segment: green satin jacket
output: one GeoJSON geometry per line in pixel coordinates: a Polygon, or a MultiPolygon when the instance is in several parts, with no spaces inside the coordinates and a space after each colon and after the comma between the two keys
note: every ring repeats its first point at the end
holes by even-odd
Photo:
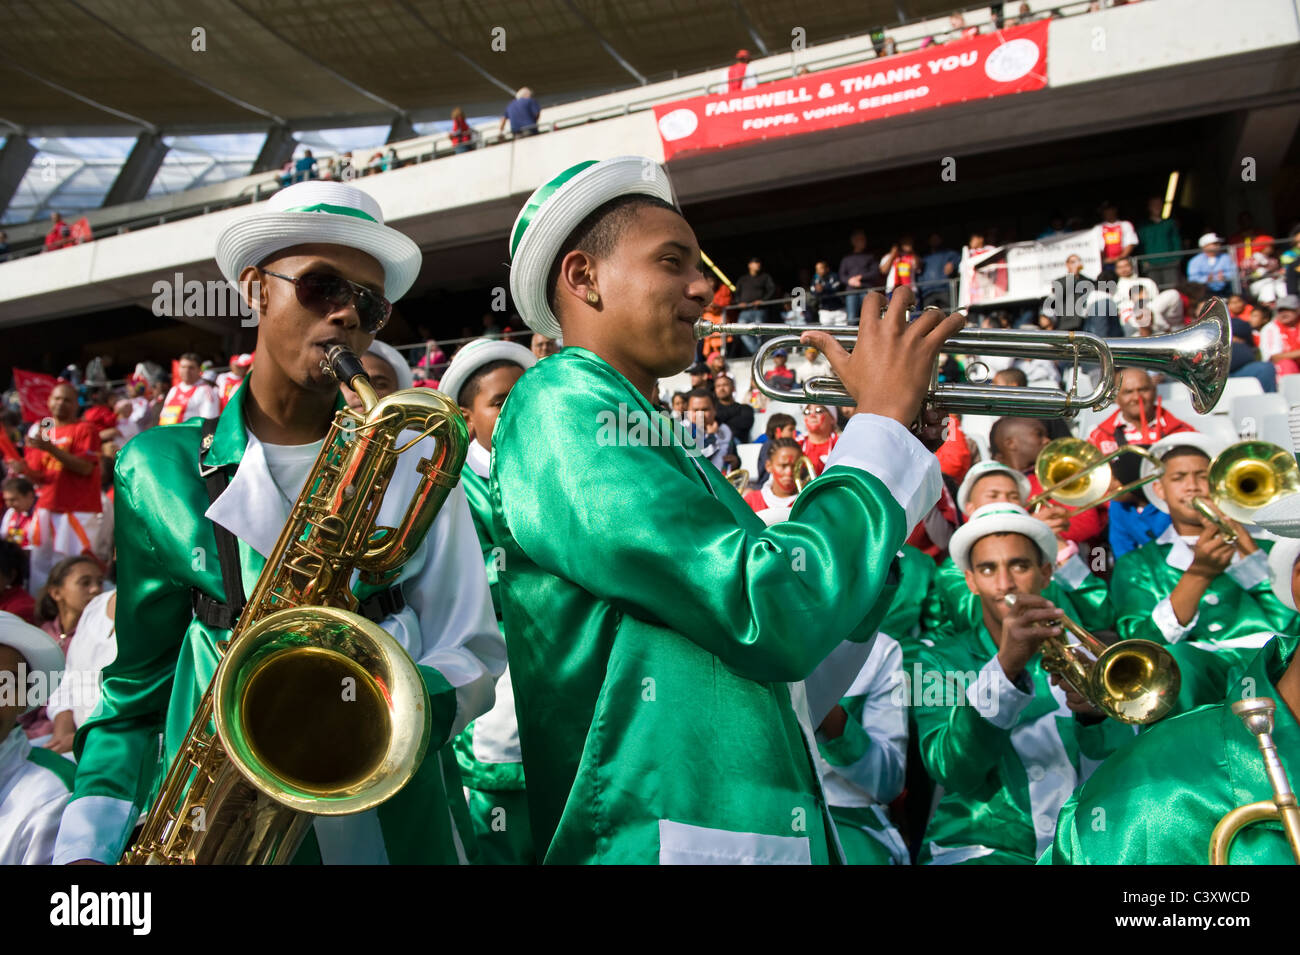
{"type": "Polygon", "coordinates": [[[1159,538],[1122,556],[1116,563],[1111,584],[1111,601],[1119,614],[1117,626],[1121,638],[1143,638],[1167,645],[1179,665],[1182,683],[1173,716],[1199,706],[1218,703],[1234,692],[1235,685],[1261,646],[1275,633],[1295,632],[1300,625],[1300,618],[1273,595],[1265,556],[1272,546],[1271,540],[1256,540],[1261,552],[1232,566],[1213,580],[1202,598],[1195,619],[1186,627],[1179,625],[1167,600],[1191,562],[1191,550],[1170,526],[1159,538]]]}
{"type": "MultiPolygon", "coordinates": [[[[1294,789],[1300,782],[1300,726],[1274,686],[1294,657],[1298,641],[1295,636],[1275,636],[1253,657],[1246,670],[1247,684],[1229,700],[1161,721],[1102,766],[1061,810],[1055,843],[1039,862],[1057,864],[1207,864],[1210,835],[1221,817],[1236,806],[1274,798],[1256,740],[1230,708],[1230,702],[1247,695],[1268,695],[1276,701],[1273,738],[1294,789]]],[[[1294,857],[1279,823],[1266,821],[1244,828],[1233,842],[1229,859],[1234,864],[1293,864],[1294,857]]]]}
{"type": "Polygon", "coordinates": [[[1066,707],[1064,693],[1051,685],[1037,655],[1014,685],[1007,680],[996,660],[997,645],[982,623],[932,641],[927,633],[905,672],[922,758],[928,774],[945,790],[928,825],[918,861],[924,864],[1032,864],[1051,842],[1058,811],[1077,786],[1109,754],[1135,737],[1132,728],[1111,720],[1084,724],[1066,707]]]}
{"type": "MultiPolygon", "coordinates": [[[[191,587],[222,601],[224,596],[208,495],[198,468],[201,418],[144,432],[122,449],[115,466],[115,516],[118,580],[116,660],[104,670],[103,711],[78,729],[75,746],[79,762],[76,787],[61,828],[55,862],[83,858],[116,861],[140,813],[181,745],[219,660],[215,645],[230,633],[204,625],[192,614],[191,587]]],[[[398,575],[408,607],[380,622],[417,662],[429,695],[432,735],[428,754],[412,782],[377,810],[315,823],[294,861],[407,862],[457,862],[469,857],[464,842],[452,825],[445,779],[457,780],[452,757],[442,752],[451,733],[491,706],[493,681],[503,665],[504,647],[493,621],[480,553],[463,493],[456,489],[449,497],[422,546],[398,575]]],[[[250,594],[290,510],[271,478],[260,443],[245,430],[243,406],[248,384],[237,390],[221,416],[206,462],[214,466],[236,463],[240,468],[212,510],[237,537],[245,594],[250,594]]],[[[380,514],[381,523],[396,523],[418,478],[415,452],[403,455],[380,514]]],[[[371,593],[353,576],[354,591],[363,597],[371,593]]]]}
{"type": "Polygon", "coordinates": [[[505,550],[499,584],[537,852],[547,863],[826,862],[840,858],[811,755],[812,733],[792,708],[789,683],[802,680],[843,640],[869,641],[888,605],[890,565],[910,527],[907,508],[940,491],[933,456],[895,424],[869,414],[853,418],[837,448],[872,447],[918,489],[900,506],[883,479],[858,467],[832,466],[800,495],[789,521],[768,528],[712,465],[683,446],[681,434],[616,369],[586,349],[570,347],[529,369],[512,389],[496,426],[490,480],[496,539],[505,550]]]}

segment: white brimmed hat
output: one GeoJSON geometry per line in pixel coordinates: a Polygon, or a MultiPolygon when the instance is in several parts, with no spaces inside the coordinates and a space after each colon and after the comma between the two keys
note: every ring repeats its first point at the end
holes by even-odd
{"type": "Polygon", "coordinates": [[[1216,243],[1221,245],[1224,241],[1223,238],[1213,232],[1202,234],[1198,240],[1198,247],[1203,248],[1207,245],[1216,243]]]}
{"type": "Polygon", "coordinates": [[[391,366],[396,377],[398,390],[412,389],[414,379],[409,364],[394,347],[377,340],[372,342],[367,351],[384,361],[391,366]]]}
{"type": "Polygon", "coordinates": [[[58,684],[59,675],[65,668],[65,657],[54,638],[42,630],[27,623],[12,613],[0,611],[0,646],[11,646],[25,659],[29,681],[25,689],[27,709],[31,710],[44,704],[50,691],[58,684]],[[41,671],[46,675],[44,680],[30,680],[31,676],[41,671]]]}
{"type": "MultiPolygon", "coordinates": [[[[1300,537],[1288,537],[1274,543],[1268,555],[1272,589],[1278,600],[1293,611],[1297,610],[1292,587],[1293,571],[1297,558],[1300,558],[1300,537]]],[[[1272,532],[1281,533],[1270,527],[1266,527],[1272,532]]],[[[1257,514],[1256,520],[1264,527],[1257,514]]],[[[1300,497],[1299,493],[1290,497],[1300,497]]]]}
{"type": "Polygon", "coordinates": [[[1022,502],[1028,501],[1031,496],[1031,489],[1027,477],[1014,469],[995,461],[983,461],[974,465],[968,470],[959,487],[956,500],[959,510],[964,513],[975,485],[979,480],[992,474],[1004,474],[1014,479],[1018,487],[1022,502]]]}
{"type": "MultiPolygon", "coordinates": [[[[1169,435],[1158,441],[1149,448],[1149,452],[1155,459],[1160,460],[1171,450],[1179,446],[1189,446],[1201,450],[1211,461],[1228,446],[1223,440],[1200,432],[1189,431],[1169,435]]],[[[1154,481],[1143,486],[1143,491],[1150,502],[1160,511],[1169,513],[1168,504],[1153,492],[1154,481]]],[[[1140,477],[1145,478],[1154,473],[1155,467],[1147,458],[1143,457],[1139,473],[1140,477]]]]}
{"type": "Polygon", "coordinates": [[[419,247],[407,235],[384,225],[382,211],[374,198],[359,188],[340,182],[315,180],[294,184],[277,192],[254,214],[228,226],[218,238],[215,257],[224,278],[237,286],[240,272],[248,266],[256,266],[272,254],[292,246],[309,243],[335,244],[363,251],[379,261],[385,272],[384,298],[394,302],[410,289],[420,270],[422,259],[419,247]]]}
{"type": "Polygon", "coordinates": [[[510,284],[513,301],[525,323],[534,331],[557,340],[561,334],[560,325],[550,306],[545,285],[556,256],[571,233],[589,214],[608,201],[624,195],[644,194],[676,205],[668,175],[659,163],[642,156],[623,156],[600,161],[588,160],[569,167],[533,192],[516,219],[510,234],[510,284]]]}
{"type": "Polygon", "coordinates": [[[456,353],[439,383],[438,390],[459,404],[461,390],[474,372],[485,365],[498,360],[513,362],[526,370],[536,364],[537,359],[530,349],[513,342],[484,338],[469,342],[456,353]]]}
{"type": "Polygon", "coordinates": [[[1007,502],[996,502],[979,507],[954,534],[949,543],[949,554],[956,565],[964,572],[970,570],[969,555],[975,543],[982,538],[993,534],[1010,533],[1023,535],[1035,543],[1043,557],[1044,563],[1055,564],[1058,547],[1055,535],[1047,524],[1031,516],[1023,507],[1007,502]]]}

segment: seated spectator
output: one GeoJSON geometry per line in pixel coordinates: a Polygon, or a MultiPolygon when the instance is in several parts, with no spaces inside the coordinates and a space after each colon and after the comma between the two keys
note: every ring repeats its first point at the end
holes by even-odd
{"type": "Polygon", "coordinates": [[[553,354],[557,353],[560,349],[557,340],[549,338],[539,333],[534,333],[530,342],[530,350],[539,360],[553,354]]]}
{"type": "Polygon", "coordinates": [[[1230,252],[1224,249],[1222,238],[1213,232],[1203,234],[1198,241],[1198,247],[1202,250],[1188,262],[1187,275],[1190,281],[1203,284],[1214,294],[1222,296],[1230,290],[1233,280],[1237,277],[1236,265],[1230,252]]]}
{"type": "Polygon", "coordinates": [[[1249,283],[1249,294],[1260,303],[1271,304],[1286,294],[1285,280],[1279,260],[1274,254],[1274,244],[1270,241],[1257,243],[1251,247],[1251,253],[1239,267],[1243,280],[1249,283]]]}
{"type": "Polygon", "coordinates": [[[1261,359],[1251,318],[1258,318],[1260,307],[1247,305],[1241,296],[1235,295],[1229,298],[1228,307],[1231,331],[1231,359],[1229,369],[1229,377],[1252,377],[1259,381],[1264,392],[1275,392],[1277,371],[1272,362],[1261,359]]]}
{"type": "Polygon", "coordinates": [[[504,130],[507,120],[510,124],[512,136],[521,137],[538,133],[538,122],[540,114],[540,106],[533,97],[531,89],[523,86],[517,91],[516,98],[508,104],[499,124],[499,133],[504,130]]]}
{"type": "Polygon", "coordinates": [[[1191,426],[1164,409],[1152,378],[1145,370],[1136,368],[1123,368],[1116,374],[1116,410],[1094,428],[1087,440],[1105,454],[1109,454],[1122,445],[1135,445],[1149,447],[1168,435],[1195,430],[1191,426]]]}
{"type": "Polygon", "coordinates": [[[803,453],[812,463],[815,474],[820,475],[825,469],[826,459],[839,439],[839,433],[836,420],[825,405],[809,404],[803,410],[806,433],[799,441],[803,453]]]}
{"type": "Polygon", "coordinates": [[[310,149],[306,149],[303,156],[295,161],[294,165],[293,182],[300,182],[317,178],[317,163],[310,149]]]}
{"type": "Polygon", "coordinates": [[[754,419],[754,410],[752,406],[735,401],[735,385],[733,380],[725,371],[714,375],[714,389],[717,402],[717,416],[719,421],[730,428],[736,441],[743,444],[750,443],[754,419]]]}
{"type": "Polygon", "coordinates": [[[818,322],[823,325],[834,325],[843,326],[847,324],[847,312],[843,296],[845,286],[837,274],[831,271],[827,262],[823,260],[817,262],[810,290],[816,302],[815,308],[818,322]]]}
{"type": "Polygon", "coordinates": [[[63,669],[63,655],[45,633],[9,614],[0,613],[0,679],[12,685],[25,675],[26,692],[23,701],[0,700],[0,865],[50,865],[60,821],[71,791],[75,768],[72,762],[43,749],[34,749],[19,724],[25,710],[43,704],[59,671],[63,669]]]}
{"type": "Polygon", "coordinates": [[[687,422],[687,413],[689,397],[689,392],[674,392],[671,398],[671,413],[673,418],[683,422],[687,422]]]}
{"type": "Polygon", "coordinates": [[[26,477],[14,475],[6,478],[0,486],[3,490],[4,513],[0,521],[0,539],[12,542],[25,549],[32,547],[31,534],[34,524],[37,501],[37,497],[34,485],[26,477]]]}
{"type": "Polygon", "coordinates": [[[51,215],[51,227],[44,240],[44,250],[48,252],[60,249],[73,244],[70,228],[64,221],[60,213],[54,211],[51,215]]]}
{"type": "Polygon", "coordinates": [[[35,600],[27,590],[28,576],[28,560],[26,551],[19,545],[10,540],[0,539],[0,611],[11,613],[30,624],[36,624],[35,600]]]}
{"type": "Polygon", "coordinates": [[[712,393],[713,387],[713,374],[708,365],[701,362],[697,362],[688,368],[687,372],[690,378],[690,389],[706,388],[712,393]]]}
{"type": "Polygon", "coordinates": [[[1262,359],[1272,362],[1279,377],[1300,372],[1300,297],[1287,295],[1277,301],[1274,319],[1259,332],[1259,349],[1262,359]]]}
{"type": "Polygon", "coordinates": [[[763,376],[766,383],[774,389],[789,391],[793,391],[798,383],[796,375],[787,367],[788,355],[784,348],[777,348],[771,354],[773,365],[763,376]]]}
{"type": "Polygon", "coordinates": [[[795,483],[796,466],[802,454],[799,444],[791,438],[774,438],[765,447],[768,453],[764,462],[766,480],[756,488],[745,492],[744,499],[757,514],[772,508],[787,509],[793,505],[798,493],[795,483]]]}
{"type": "Polygon", "coordinates": [[[76,730],[100,710],[101,675],[104,668],[115,660],[117,652],[115,625],[116,590],[99,593],[87,604],[77,625],[77,637],[68,645],[63,676],[46,705],[47,714],[53,723],[52,738],[46,747],[57,753],[71,752],[76,730]]]}
{"type": "Polygon", "coordinates": [[[724,474],[730,467],[739,467],[739,459],[735,452],[733,435],[729,427],[717,420],[717,403],[712,390],[702,386],[691,390],[688,401],[687,413],[700,454],[724,474]]]}
{"type": "Polygon", "coordinates": [[[782,413],[775,413],[769,417],[764,434],[758,436],[756,442],[760,444],[760,449],[757,464],[757,474],[752,483],[760,487],[771,477],[766,469],[766,461],[770,453],[774,439],[780,438],[796,439],[796,422],[792,416],[782,413]]]}
{"type": "Polygon", "coordinates": [[[1152,321],[1150,307],[1160,293],[1155,282],[1148,278],[1138,277],[1131,257],[1125,256],[1115,261],[1116,285],[1114,297],[1121,325],[1126,336],[1138,336],[1140,328],[1149,326],[1152,321]]]}
{"type": "Polygon", "coordinates": [[[450,133],[450,139],[453,145],[453,153],[458,154],[473,149],[473,131],[467,122],[464,112],[460,107],[454,107],[451,113],[452,127],[450,133]]]}

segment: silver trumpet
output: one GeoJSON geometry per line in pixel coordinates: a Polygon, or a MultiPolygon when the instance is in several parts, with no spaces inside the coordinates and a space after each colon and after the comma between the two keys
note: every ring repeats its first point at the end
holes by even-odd
{"type": "MultiPolygon", "coordinates": [[[[938,361],[926,401],[929,406],[955,413],[990,414],[1050,418],[1070,416],[1083,409],[1098,409],[1111,404],[1116,394],[1115,369],[1132,366],[1158,372],[1189,387],[1196,412],[1204,414],[1215,406],[1226,385],[1231,356],[1231,332],[1226,306],[1217,297],[1208,301],[1193,325],[1178,332],[1146,338],[1105,338],[1077,331],[1029,331],[1021,329],[973,329],[948,338],[941,355],[981,355],[1072,362],[1073,370],[1069,389],[1015,388],[989,385],[938,382],[938,361]],[[1087,394],[1079,394],[1079,365],[1097,365],[1095,387],[1087,394]]],[[[702,318],[695,326],[697,340],[713,335],[747,335],[767,339],[753,357],[752,374],[753,385],[770,398],[785,402],[851,405],[855,403],[837,376],[811,377],[800,389],[785,391],[771,387],[764,378],[764,365],[776,348],[799,349],[801,327],[779,324],[714,323],[702,318]]],[[[850,350],[857,340],[857,327],[846,327],[831,335],[850,350]]]]}

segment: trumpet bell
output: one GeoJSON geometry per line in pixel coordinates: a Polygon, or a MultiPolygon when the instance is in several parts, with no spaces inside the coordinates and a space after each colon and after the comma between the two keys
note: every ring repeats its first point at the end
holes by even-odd
{"type": "Polygon", "coordinates": [[[1096,447],[1081,438],[1057,438],[1044,447],[1035,464],[1035,473],[1040,485],[1045,488],[1061,485],[1051,492],[1051,499],[1073,508],[1086,508],[1107,494],[1111,481],[1110,465],[1101,464],[1102,454],[1096,447]]]}
{"type": "Polygon", "coordinates": [[[1180,685],[1180,675],[1176,662],[1165,648],[1151,641],[1131,639],[1110,645],[1097,657],[1092,676],[1096,705],[1113,718],[1129,724],[1143,725],[1155,722],[1167,715],[1174,705],[1180,685]]]}
{"type": "Polygon", "coordinates": [[[1283,496],[1300,491],[1300,468],[1294,455],[1277,445],[1261,441],[1244,441],[1231,446],[1217,456],[1211,466],[1209,476],[1211,497],[1222,512],[1230,518],[1239,522],[1252,522],[1257,511],[1283,496]]]}

